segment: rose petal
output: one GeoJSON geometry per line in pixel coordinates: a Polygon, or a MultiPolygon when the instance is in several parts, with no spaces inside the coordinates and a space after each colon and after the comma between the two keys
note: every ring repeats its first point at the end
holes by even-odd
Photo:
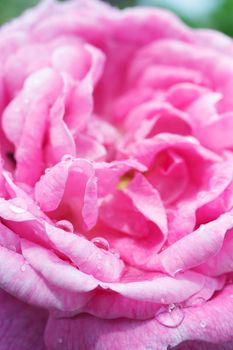
{"type": "MultiPolygon", "coordinates": [[[[233,292],[233,286],[228,286],[213,299],[200,306],[187,308],[183,309],[183,319],[180,324],[173,328],[168,328],[157,321],[156,318],[146,321],[136,321],[123,319],[111,320],[102,320],[85,314],[74,319],[56,319],[50,318],[46,331],[46,344],[50,350],[61,348],[65,350],[71,348],[79,347],[83,349],[115,349],[119,348],[123,350],[130,349],[154,349],[167,350],[168,346],[173,347],[182,342],[188,340],[204,341],[211,344],[212,343],[219,344],[232,341],[232,331],[233,325],[232,316],[233,304],[231,296],[233,292]],[[79,333],[77,335],[77,329],[79,329],[79,333]]],[[[173,312],[181,313],[175,307],[173,312]]]]}
{"type": "Polygon", "coordinates": [[[46,324],[48,316],[47,312],[45,310],[30,306],[16,299],[8,294],[2,290],[0,290],[0,302],[1,306],[0,313],[1,326],[0,337],[0,344],[1,350],[13,350],[17,349],[30,350],[32,349],[37,350],[45,350],[44,337],[44,331],[46,324]]]}

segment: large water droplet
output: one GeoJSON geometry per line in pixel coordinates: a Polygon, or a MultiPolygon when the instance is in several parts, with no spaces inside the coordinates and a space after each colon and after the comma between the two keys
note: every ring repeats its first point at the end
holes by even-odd
{"type": "Polygon", "coordinates": [[[98,247],[102,249],[107,250],[109,249],[109,244],[107,240],[101,237],[96,237],[91,240],[92,242],[93,243],[98,247]]]}
{"type": "Polygon", "coordinates": [[[73,160],[73,156],[69,154],[66,154],[62,156],[62,161],[68,161],[73,160]]]}
{"type": "Polygon", "coordinates": [[[201,224],[203,225],[200,225],[199,229],[202,231],[206,230],[205,229],[205,225],[201,224]]]}
{"type": "Polygon", "coordinates": [[[184,311],[178,306],[174,304],[170,304],[167,308],[161,308],[159,312],[157,313],[155,317],[158,322],[162,325],[166,327],[173,328],[178,327],[182,322],[185,316],[184,311]]]}
{"type": "Polygon", "coordinates": [[[21,214],[19,213],[24,213],[26,210],[23,208],[16,206],[12,204],[11,203],[9,207],[14,213],[21,214]]]}
{"type": "Polygon", "coordinates": [[[57,221],[55,225],[59,228],[69,232],[72,232],[73,234],[74,230],[73,226],[71,222],[67,220],[59,220],[61,221],[57,221]]]}

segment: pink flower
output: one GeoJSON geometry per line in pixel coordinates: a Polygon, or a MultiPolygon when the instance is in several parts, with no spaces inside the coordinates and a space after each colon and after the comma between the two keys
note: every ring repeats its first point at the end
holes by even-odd
{"type": "Polygon", "coordinates": [[[233,41],[218,32],[189,29],[174,16],[166,11],[150,8],[137,8],[120,11],[95,0],[75,0],[61,4],[48,0],[0,29],[0,108],[1,114],[0,137],[0,275],[1,327],[0,348],[4,350],[111,349],[119,350],[170,349],[232,349],[233,313],[233,142],[232,134],[233,122],[233,41]]]}

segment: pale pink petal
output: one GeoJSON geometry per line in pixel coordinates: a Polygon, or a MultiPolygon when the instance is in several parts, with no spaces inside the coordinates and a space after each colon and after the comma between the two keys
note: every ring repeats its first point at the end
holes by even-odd
{"type": "Polygon", "coordinates": [[[79,229],[90,229],[95,225],[97,217],[97,187],[94,169],[91,163],[84,159],[76,159],[68,155],[64,160],[48,170],[40,179],[36,184],[35,189],[35,197],[42,210],[51,213],[52,218],[57,219],[67,219],[73,221],[73,224],[79,229]]]}
{"type": "Polygon", "coordinates": [[[167,220],[165,210],[159,194],[150,184],[146,179],[146,178],[138,173],[129,184],[125,189],[123,189],[124,193],[131,199],[135,207],[148,219],[154,223],[160,228],[163,233],[167,233],[167,220]]]}
{"type": "Polygon", "coordinates": [[[197,266],[204,262],[217,253],[221,249],[226,233],[233,227],[232,212],[224,214],[217,219],[204,225],[202,225],[195,231],[181,239],[159,254],[159,260],[162,266],[168,274],[174,275],[178,272],[184,270],[197,266]]]}
{"type": "MultiPolygon", "coordinates": [[[[154,349],[167,350],[168,346],[171,348],[187,340],[204,341],[211,344],[219,344],[219,350],[224,342],[232,342],[232,311],[233,305],[231,296],[233,292],[232,286],[228,286],[211,300],[200,306],[180,309],[175,306],[171,312],[172,316],[165,314],[162,322],[169,321],[166,318],[172,317],[173,323],[177,325],[171,328],[160,323],[162,319],[155,315],[155,318],[147,321],[136,321],[123,319],[111,320],[103,320],[90,316],[84,314],[74,319],[56,319],[50,318],[46,331],[46,344],[50,350],[61,349],[66,350],[72,348],[79,347],[84,350],[89,349],[120,349],[124,350],[129,349],[154,349]]],[[[231,349],[231,346],[225,349],[231,349]]],[[[208,347],[203,349],[209,349],[208,347]]]]}

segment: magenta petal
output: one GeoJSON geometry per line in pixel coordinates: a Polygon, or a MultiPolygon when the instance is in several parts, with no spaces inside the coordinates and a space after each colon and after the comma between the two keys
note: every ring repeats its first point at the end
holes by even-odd
{"type": "Polygon", "coordinates": [[[14,298],[2,290],[0,290],[0,321],[1,325],[0,334],[0,346],[1,350],[14,350],[18,349],[25,350],[45,350],[44,337],[44,330],[46,325],[48,314],[45,310],[30,306],[14,298]]]}

